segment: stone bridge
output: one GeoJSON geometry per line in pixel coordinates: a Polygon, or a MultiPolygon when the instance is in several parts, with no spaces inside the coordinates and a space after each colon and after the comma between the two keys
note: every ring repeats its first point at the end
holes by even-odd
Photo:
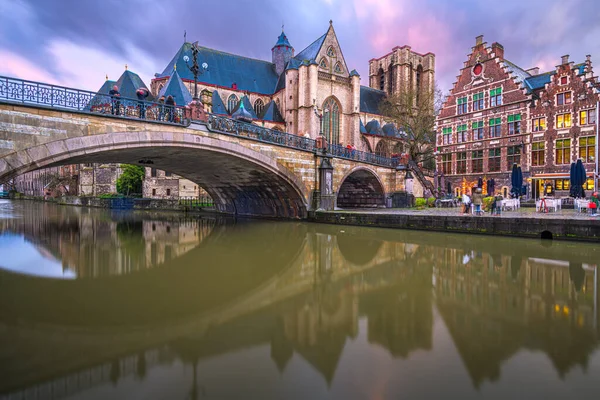
{"type": "Polygon", "coordinates": [[[201,121],[184,118],[183,111],[177,123],[149,119],[147,112],[144,120],[129,112],[117,116],[89,108],[84,100],[75,105],[64,101],[58,105],[40,100],[39,88],[30,89],[33,95],[26,95],[27,89],[17,86],[11,93],[9,79],[0,77],[0,183],[16,175],[40,168],[77,163],[124,163],[150,166],[177,174],[194,181],[211,195],[219,212],[242,215],[305,218],[309,210],[373,206],[382,207],[390,204],[390,195],[404,189],[404,173],[394,160],[337,146],[321,146],[318,141],[263,128],[252,124],[211,115],[201,121]]]}

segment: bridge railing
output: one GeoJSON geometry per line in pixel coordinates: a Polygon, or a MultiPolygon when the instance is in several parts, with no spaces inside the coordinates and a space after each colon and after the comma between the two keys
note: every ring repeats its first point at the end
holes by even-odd
{"type": "Polygon", "coordinates": [[[184,106],[171,106],[160,103],[123,97],[117,97],[104,94],[43,83],[0,76],[0,102],[18,103],[26,105],[42,106],[57,109],[94,114],[110,115],[121,118],[140,119],[179,125],[185,125],[184,116],[184,106]]]}
{"type": "MultiPolygon", "coordinates": [[[[208,126],[210,130],[232,134],[238,136],[242,136],[261,141],[274,144],[312,152],[323,150],[317,147],[317,142],[313,139],[259,126],[246,122],[236,120],[226,117],[213,114],[209,114],[208,119],[208,126]]],[[[342,146],[329,144],[327,148],[327,155],[334,157],[352,160],[387,167],[396,167],[399,163],[399,159],[395,158],[389,158],[375,154],[356,150],[352,150],[342,146]]]]}

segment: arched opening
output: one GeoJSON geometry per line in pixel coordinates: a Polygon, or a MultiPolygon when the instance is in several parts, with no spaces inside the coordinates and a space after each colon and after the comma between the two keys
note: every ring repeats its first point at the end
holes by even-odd
{"type": "Polygon", "coordinates": [[[381,66],[378,72],[379,80],[379,88],[382,92],[385,88],[385,75],[384,71],[382,67],[381,66]]]}
{"type": "Polygon", "coordinates": [[[324,102],[323,107],[323,116],[322,120],[323,126],[323,134],[329,143],[334,144],[339,144],[340,120],[341,108],[338,102],[334,97],[330,97],[324,102]]]}
{"type": "Polygon", "coordinates": [[[404,144],[401,142],[397,142],[394,147],[393,151],[391,152],[394,154],[400,155],[404,153],[404,144]]]}
{"type": "Polygon", "coordinates": [[[262,118],[264,109],[264,104],[263,100],[259,98],[259,99],[256,100],[254,104],[254,108],[256,115],[260,118],[262,118]]]}
{"type": "Polygon", "coordinates": [[[422,75],[423,69],[422,65],[417,66],[416,75],[416,83],[415,81],[416,87],[416,99],[418,104],[420,103],[422,86],[422,75]]]}
{"type": "Polygon", "coordinates": [[[336,237],[338,247],[342,255],[346,261],[357,266],[364,266],[373,260],[381,247],[383,242],[380,240],[374,239],[364,236],[345,234],[338,234],[336,237]]]}
{"type": "Polygon", "coordinates": [[[551,240],[553,239],[553,235],[551,231],[546,230],[542,232],[541,233],[541,239],[546,240],[551,240]]]}
{"type": "Polygon", "coordinates": [[[342,74],[344,71],[344,70],[340,62],[335,63],[334,72],[338,74],[342,74]]]}
{"type": "Polygon", "coordinates": [[[390,153],[388,144],[383,140],[380,140],[377,144],[375,149],[375,153],[380,156],[389,157],[390,153]]]}
{"type": "Polygon", "coordinates": [[[328,68],[328,63],[325,57],[323,57],[320,62],[319,64],[320,68],[327,70],[328,68]]]}
{"type": "Polygon", "coordinates": [[[363,151],[365,151],[371,153],[372,151],[371,145],[365,137],[361,135],[362,142],[363,146],[363,151]]]}
{"type": "Polygon", "coordinates": [[[231,94],[233,95],[230,95],[227,101],[227,109],[230,114],[231,114],[237,105],[238,103],[238,99],[236,95],[235,94],[231,94]]]}
{"type": "Polygon", "coordinates": [[[337,200],[337,206],[341,208],[360,208],[385,207],[385,192],[382,185],[374,173],[367,169],[358,169],[347,176],[343,181],[338,191],[337,200]]]}

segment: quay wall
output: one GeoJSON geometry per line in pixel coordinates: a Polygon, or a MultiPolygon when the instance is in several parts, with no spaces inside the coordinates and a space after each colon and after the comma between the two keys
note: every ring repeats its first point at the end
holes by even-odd
{"type": "Polygon", "coordinates": [[[483,216],[478,217],[468,216],[416,215],[384,213],[352,212],[335,212],[317,211],[309,214],[309,221],[320,223],[403,229],[430,231],[492,235],[502,236],[595,242],[600,242],[600,221],[590,220],[535,218],[516,217],[512,218],[503,218],[483,216]]]}

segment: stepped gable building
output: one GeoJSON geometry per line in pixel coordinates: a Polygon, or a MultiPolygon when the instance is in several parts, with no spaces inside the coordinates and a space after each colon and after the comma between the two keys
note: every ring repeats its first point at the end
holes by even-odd
{"type": "MultiPolygon", "coordinates": [[[[348,67],[331,21],[327,31],[304,49],[297,54],[283,30],[272,49],[272,57],[270,61],[259,60],[198,46],[198,62],[205,67],[198,77],[198,92],[207,112],[232,117],[240,115],[256,124],[298,135],[316,138],[321,128],[319,118],[315,113],[315,107],[322,116],[322,132],[330,143],[344,145],[354,144],[359,150],[374,152],[389,156],[394,152],[401,153],[403,149],[403,135],[392,125],[387,123],[379,111],[379,104],[387,94],[400,90],[403,83],[410,83],[418,87],[433,86],[434,70],[434,54],[428,53],[423,55],[412,52],[408,46],[394,48],[390,54],[370,61],[370,87],[360,86],[360,74],[348,67]],[[382,91],[380,84],[383,78],[385,85],[382,91]],[[382,78],[377,74],[384,70],[382,78]]],[[[186,88],[173,95],[177,104],[186,104],[194,88],[193,76],[188,66],[192,58],[192,43],[184,42],[162,73],[156,73],[150,85],[152,93],[157,97],[165,93],[165,87],[186,88]],[[174,78],[179,84],[172,84],[174,78]]]]}
{"type": "Polygon", "coordinates": [[[474,186],[480,177],[485,181],[494,178],[496,191],[506,195],[511,191],[510,173],[515,163],[521,166],[525,184],[530,184],[531,195],[539,195],[545,191],[568,196],[570,163],[582,158],[589,178],[583,189],[592,189],[595,168],[597,123],[598,82],[593,73],[590,55],[583,64],[570,63],[568,56],[563,56],[557,69],[540,74],[539,68],[523,69],[504,58],[504,47],[497,42],[488,47],[479,36],[437,118],[437,169],[444,174],[455,196],[474,186]]]}

